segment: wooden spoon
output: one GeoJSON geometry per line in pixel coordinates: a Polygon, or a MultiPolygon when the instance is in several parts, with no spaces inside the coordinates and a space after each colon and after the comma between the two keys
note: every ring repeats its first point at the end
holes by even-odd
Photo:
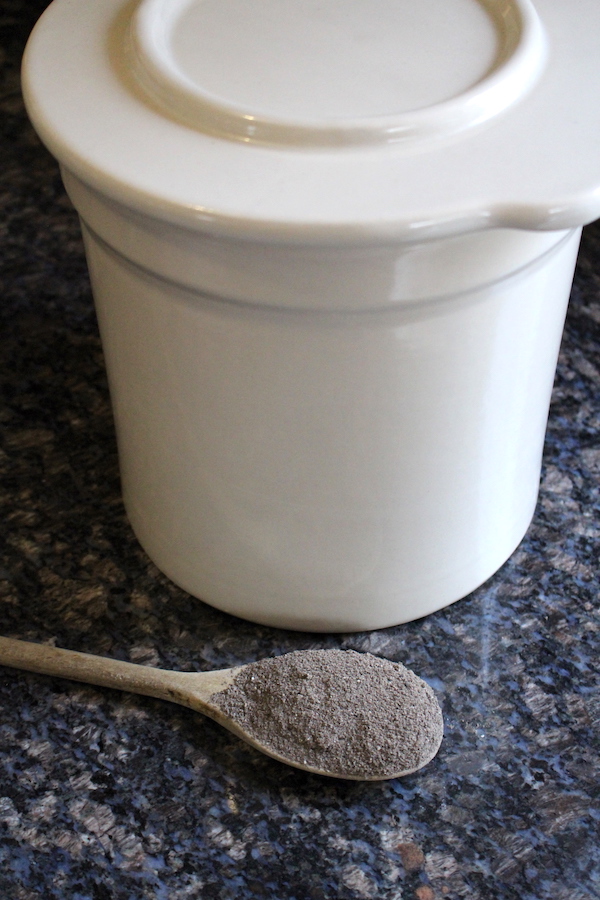
{"type": "MultiPolygon", "coordinates": [[[[258,664],[199,673],[179,672],[150,667],[35,643],[0,637],[0,664],[23,670],[150,696],[180,704],[208,716],[260,751],[290,766],[323,775],[356,780],[382,780],[412,773],[431,760],[439,748],[443,731],[441,712],[431,690],[419,679],[399,664],[380,662],[408,674],[413,681],[415,694],[425,690],[432,710],[429,714],[431,724],[426,727],[426,751],[418,757],[418,763],[398,771],[397,760],[387,766],[385,757],[378,760],[377,772],[346,773],[307,763],[305,749],[311,738],[310,734],[299,734],[296,754],[292,738],[292,752],[286,755],[248,731],[236,718],[226,714],[219,706],[219,694],[232,686],[238,675],[258,664]]],[[[360,664],[364,658],[365,664],[370,654],[359,654],[352,651],[323,650],[319,651],[300,651],[271,659],[272,664],[288,658],[319,653],[321,664],[324,660],[326,677],[328,661],[352,653],[359,681],[374,677],[365,665],[364,676],[360,664]]],[[[256,678],[267,680],[264,674],[255,676],[252,668],[252,696],[256,696],[256,678]]],[[[348,728],[360,726],[352,724],[352,708],[347,714],[348,728]]],[[[413,697],[408,693],[407,707],[411,707],[413,697]]],[[[329,711],[326,707],[319,715],[326,716],[329,711]]],[[[364,729],[364,708],[361,712],[364,729]]],[[[248,703],[253,703],[249,692],[248,703]]]]}

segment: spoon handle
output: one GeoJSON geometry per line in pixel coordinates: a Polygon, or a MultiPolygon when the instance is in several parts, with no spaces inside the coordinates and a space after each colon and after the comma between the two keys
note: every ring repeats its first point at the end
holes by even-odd
{"type": "Polygon", "coordinates": [[[209,676],[205,681],[202,674],[170,671],[64,649],[60,649],[47,645],[0,637],[0,664],[27,671],[54,676],[154,697],[202,710],[215,688],[209,676]]]}

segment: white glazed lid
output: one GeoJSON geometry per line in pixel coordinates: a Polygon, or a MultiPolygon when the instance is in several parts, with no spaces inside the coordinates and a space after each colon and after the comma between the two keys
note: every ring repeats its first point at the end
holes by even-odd
{"type": "Polygon", "coordinates": [[[557,230],[584,224],[600,215],[600,4],[593,0],[475,0],[142,0],[138,3],[119,0],[55,0],[35,27],[24,58],[24,92],[29,113],[39,134],[61,163],[94,188],[135,208],[210,231],[277,240],[412,240],[493,226],[557,230]]]}

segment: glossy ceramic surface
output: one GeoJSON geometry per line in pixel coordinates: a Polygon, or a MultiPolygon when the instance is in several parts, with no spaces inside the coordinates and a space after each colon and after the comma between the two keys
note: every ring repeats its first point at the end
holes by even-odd
{"type": "Polygon", "coordinates": [[[131,23],[130,46],[133,72],[142,86],[167,110],[198,129],[247,140],[294,145],[376,144],[446,135],[488,119],[520,99],[536,81],[545,61],[545,37],[539,19],[529,0],[482,4],[470,0],[421,0],[418,6],[379,0],[324,4],[318,0],[268,0],[257,9],[241,0],[182,0],[143,0],[131,23]]]}
{"type": "Polygon", "coordinates": [[[142,2],[55,0],[35,29],[26,52],[23,83],[28,109],[43,140],[68,168],[100,191],[139,209],[206,230],[271,239],[356,241],[419,237],[495,226],[556,229],[578,227],[600,215],[600,183],[596,150],[600,141],[598,54],[600,7],[595,0],[536,0],[535,7],[527,0],[377,0],[375,16],[372,0],[262,3],[254,21],[249,6],[230,0],[146,0],[142,2]]]}
{"type": "Polygon", "coordinates": [[[297,275],[301,263],[286,268],[287,256],[270,258],[272,280],[256,287],[253,302],[234,299],[248,282],[249,260],[265,256],[261,247],[220,246],[230,292],[225,300],[216,262],[208,291],[212,243],[206,248],[167,228],[160,245],[146,239],[151,225],[95,195],[66,173],[65,182],[86,223],[84,234],[109,376],[118,437],[125,504],[137,537],[158,566],[187,591],[231,613],[279,627],[340,631],[383,627],[422,616],[463,596],[487,579],[510,555],[524,535],[534,511],[549,400],[580,231],[539,235],[528,244],[500,231],[448,241],[360,255],[353,269],[338,248],[319,252],[320,270],[338,287],[338,308],[348,285],[347,307],[324,311],[297,275]],[[364,282],[353,273],[370,267],[380,271],[370,296],[374,308],[364,308],[364,282]],[[383,303],[392,272],[405,272],[406,285],[395,279],[395,303],[383,303]],[[459,259],[472,260],[480,251],[483,283],[459,259]],[[416,300],[411,271],[431,293],[416,300]],[[458,258],[455,270],[437,264],[453,250],[458,258]],[[110,247],[117,235],[129,258],[110,247]],[[504,278],[490,278],[495,267],[503,268],[504,278]],[[276,273],[281,301],[276,306],[276,273]],[[454,283],[454,293],[440,293],[454,283]]]}
{"type": "Polygon", "coordinates": [[[581,226],[600,213],[599,119],[589,109],[600,106],[600,68],[596,46],[600,12],[595,0],[578,0],[576,14],[554,0],[426,0],[422,3],[266,0],[261,13],[235,0],[146,0],[132,4],[55,0],[31,37],[24,65],[25,96],[34,124],[62,164],[65,185],[81,217],[114,406],[125,502],[135,532],[155,563],[187,591],[236,615],[277,626],[327,631],[377,628],[417,618],[465,596],[494,573],[522,539],[535,507],[548,405],[581,226]]]}

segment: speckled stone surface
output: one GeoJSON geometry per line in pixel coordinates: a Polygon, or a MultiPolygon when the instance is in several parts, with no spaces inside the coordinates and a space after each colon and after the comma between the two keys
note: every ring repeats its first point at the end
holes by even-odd
{"type": "Polygon", "coordinates": [[[116,449],[104,369],[76,217],[65,197],[55,163],[41,147],[23,115],[17,69],[26,36],[45,3],[41,0],[1,0],[0,25],[2,51],[0,177],[0,633],[164,667],[201,670],[232,665],[282,651],[316,647],[355,648],[401,661],[429,681],[441,698],[447,731],[440,754],[425,770],[405,779],[380,783],[343,783],[296,772],[258,754],[206,719],[169,704],[1,668],[0,673],[0,899],[5,900],[220,900],[262,898],[273,900],[459,900],[589,900],[600,897],[600,694],[598,690],[600,572],[600,226],[586,229],[556,381],[538,512],[524,543],[498,574],[470,597],[420,622],[369,634],[320,636],[261,628],[214,611],[176,588],[150,563],[131,533],[121,504],[116,449]]]}

